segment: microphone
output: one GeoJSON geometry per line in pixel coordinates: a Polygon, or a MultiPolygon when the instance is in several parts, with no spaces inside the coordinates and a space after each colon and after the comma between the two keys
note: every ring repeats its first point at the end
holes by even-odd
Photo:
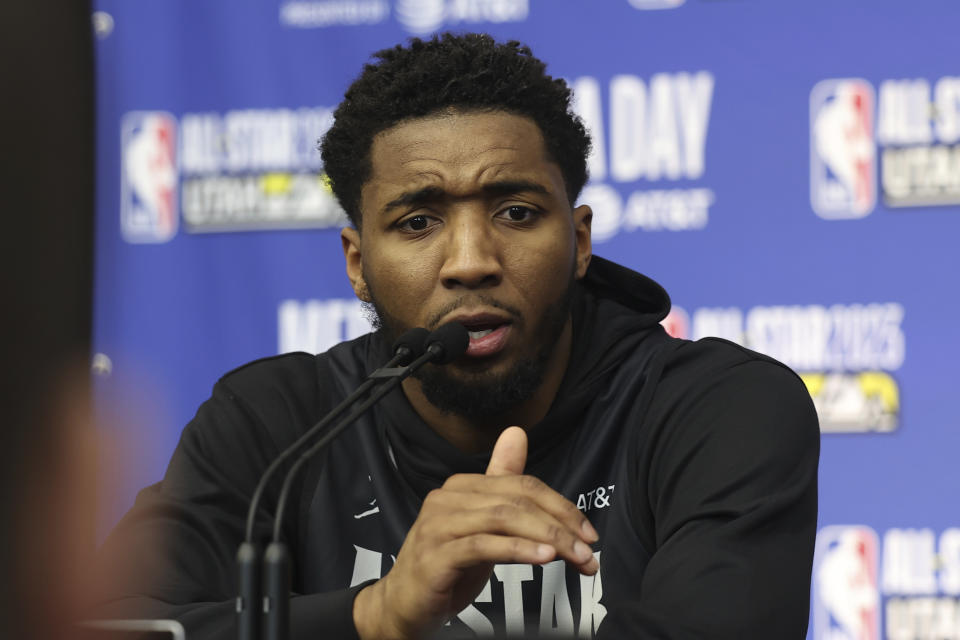
{"type": "Polygon", "coordinates": [[[434,354],[433,363],[439,365],[448,364],[462,355],[467,349],[469,345],[469,335],[465,327],[457,322],[450,322],[438,328],[425,340],[426,346],[426,352],[434,354]]]}
{"type": "Polygon", "coordinates": [[[461,323],[451,322],[442,326],[425,338],[426,347],[422,354],[405,367],[397,368],[387,381],[371,393],[369,397],[302,454],[287,472],[279,495],[274,519],[273,540],[267,548],[266,578],[267,592],[264,599],[264,610],[267,614],[266,626],[267,640],[286,640],[289,636],[289,606],[290,582],[289,555],[281,539],[282,525],[286,503],[295,477],[304,464],[314,455],[323,449],[348,426],[406,378],[428,362],[442,365],[454,361],[465,352],[469,344],[469,334],[461,323]]]}
{"type": "MultiPolygon", "coordinates": [[[[428,340],[431,334],[426,328],[418,327],[405,332],[393,343],[393,351],[398,359],[395,364],[401,366],[405,366],[418,357],[423,354],[426,349],[428,340]]],[[[392,366],[389,362],[386,366],[392,366]]]]}
{"type": "Polygon", "coordinates": [[[399,365],[406,365],[424,354],[430,332],[423,328],[414,328],[402,334],[393,345],[394,356],[382,367],[373,372],[357,389],[276,458],[264,472],[252,496],[247,516],[244,542],[240,546],[237,553],[239,592],[236,604],[236,610],[239,616],[238,625],[238,640],[258,640],[260,636],[261,590],[261,552],[253,537],[255,518],[261,498],[271,478],[280,466],[317,435],[320,431],[352,405],[377,382],[382,371],[391,369],[399,365]]]}

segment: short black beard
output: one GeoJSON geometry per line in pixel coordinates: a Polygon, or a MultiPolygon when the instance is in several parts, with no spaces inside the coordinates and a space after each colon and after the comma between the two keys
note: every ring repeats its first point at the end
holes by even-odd
{"type": "MultiPolygon", "coordinates": [[[[459,377],[452,376],[442,367],[427,364],[412,376],[420,381],[422,393],[430,403],[442,412],[474,419],[486,420],[500,416],[531,398],[542,384],[546,367],[569,317],[576,281],[572,273],[569,284],[561,298],[549,306],[543,316],[543,325],[533,334],[542,338],[540,350],[531,357],[518,360],[511,369],[499,376],[482,372],[459,377]]],[[[376,315],[374,326],[384,330],[391,342],[409,328],[401,326],[373,297],[367,311],[376,315]]]]}
{"type": "Polygon", "coordinates": [[[476,419],[485,420],[500,416],[532,397],[542,383],[546,365],[550,355],[550,349],[544,349],[534,357],[520,360],[507,372],[498,376],[486,374],[476,374],[466,379],[450,377],[441,366],[428,365],[412,375],[421,382],[421,391],[429,402],[442,412],[476,419]]]}

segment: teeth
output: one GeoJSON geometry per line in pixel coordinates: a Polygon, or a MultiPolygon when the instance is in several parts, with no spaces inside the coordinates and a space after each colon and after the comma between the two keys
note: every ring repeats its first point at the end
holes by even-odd
{"type": "Polygon", "coordinates": [[[474,340],[479,339],[491,333],[492,333],[493,329],[484,329],[486,330],[474,331],[468,331],[469,337],[474,340]]]}

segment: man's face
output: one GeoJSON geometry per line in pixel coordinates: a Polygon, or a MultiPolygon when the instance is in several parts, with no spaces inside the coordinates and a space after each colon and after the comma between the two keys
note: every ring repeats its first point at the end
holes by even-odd
{"type": "Polygon", "coordinates": [[[528,395],[539,383],[543,367],[557,347],[558,339],[569,320],[569,300],[574,280],[584,276],[590,257],[590,208],[570,209],[560,168],[547,157],[541,131],[531,119],[502,112],[456,112],[407,121],[376,136],[371,149],[372,173],[361,192],[362,234],[347,228],[342,234],[348,274],[358,298],[372,303],[391,338],[416,325],[433,329],[449,321],[460,321],[471,333],[467,353],[447,367],[424,371],[424,393],[437,407],[458,413],[469,411],[494,414],[526,398],[492,398],[493,404],[472,407],[487,396],[528,395]],[[462,407],[463,397],[475,396],[462,407]]]}

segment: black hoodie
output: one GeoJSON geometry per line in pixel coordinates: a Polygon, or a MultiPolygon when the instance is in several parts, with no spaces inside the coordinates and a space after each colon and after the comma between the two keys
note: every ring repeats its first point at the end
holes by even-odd
{"type": "MultiPolygon", "coordinates": [[[[538,477],[583,509],[601,536],[593,548],[601,566],[597,576],[581,576],[558,560],[542,566],[499,565],[479,597],[440,632],[439,637],[542,636],[621,638],[803,638],[806,629],[816,513],[819,434],[813,405],[800,379],[778,362],[717,338],[691,342],[669,338],[659,324],[669,309],[669,298],[655,281],[595,256],[573,300],[573,349],[561,387],[545,419],[527,429],[531,445],[525,472],[538,477]]],[[[251,363],[224,376],[184,432],[163,481],[144,490],[104,546],[104,568],[114,579],[95,616],[177,618],[186,626],[189,638],[235,638],[236,552],[252,490],[269,462],[389,358],[389,344],[376,332],[339,345],[322,355],[288,354],[251,363]]],[[[483,473],[490,454],[465,455],[425,425],[399,390],[392,392],[312,462],[296,490],[283,531],[294,557],[292,638],[355,638],[351,601],[360,587],[388,572],[426,493],[455,473],[483,473]]],[[[260,539],[267,538],[278,487],[267,493],[256,527],[260,539]]]]}

